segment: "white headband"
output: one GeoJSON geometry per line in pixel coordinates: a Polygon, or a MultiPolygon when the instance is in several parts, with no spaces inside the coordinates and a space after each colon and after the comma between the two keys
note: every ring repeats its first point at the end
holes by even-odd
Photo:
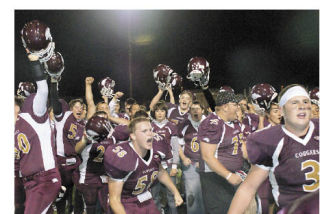
{"type": "Polygon", "coordinates": [[[291,88],[286,91],[282,96],[280,100],[279,105],[281,107],[285,105],[287,101],[294,97],[299,96],[304,96],[310,99],[309,95],[308,94],[304,88],[300,86],[295,86],[291,88]]]}

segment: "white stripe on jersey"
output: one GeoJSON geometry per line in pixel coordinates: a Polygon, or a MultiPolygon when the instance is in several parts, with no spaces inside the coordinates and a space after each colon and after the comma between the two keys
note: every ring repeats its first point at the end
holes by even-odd
{"type": "MultiPolygon", "coordinates": [[[[220,145],[223,141],[225,134],[225,129],[226,131],[225,124],[223,124],[223,129],[220,141],[219,142],[217,145],[217,147],[214,155],[216,159],[217,158],[218,160],[218,150],[220,145]]],[[[205,172],[212,172],[211,168],[209,167],[205,161],[204,160],[205,166],[205,172]]]]}
{"type": "Polygon", "coordinates": [[[55,119],[56,131],[56,141],[57,151],[57,155],[65,157],[64,147],[63,136],[63,130],[65,123],[67,119],[72,113],[72,111],[66,111],[63,118],[61,121],[56,121],[55,119]]]}
{"type": "Polygon", "coordinates": [[[279,195],[279,186],[275,177],[275,173],[274,175],[275,168],[279,165],[279,156],[282,150],[284,142],[284,138],[282,138],[279,142],[273,154],[272,159],[273,165],[269,173],[269,178],[272,188],[272,193],[275,201],[278,206],[279,206],[279,201],[278,203],[279,195]]]}
{"type": "Polygon", "coordinates": [[[305,146],[306,146],[309,141],[310,140],[313,133],[315,127],[314,126],[313,122],[311,120],[309,123],[309,129],[307,135],[303,138],[305,139],[302,139],[297,136],[291,132],[286,129],[284,125],[282,125],[282,129],[286,135],[287,135],[296,141],[300,143],[305,146]]]}
{"type": "Polygon", "coordinates": [[[89,157],[90,152],[92,145],[91,143],[90,145],[86,146],[81,153],[82,160],[83,160],[79,167],[80,176],[79,181],[79,183],[85,183],[86,172],[87,168],[87,164],[89,157]]]}
{"type": "Polygon", "coordinates": [[[45,171],[55,168],[55,163],[52,146],[51,141],[51,133],[52,135],[51,128],[49,118],[47,118],[47,119],[44,123],[40,124],[33,120],[33,119],[30,114],[26,113],[21,113],[20,115],[24,120],[28,122],[37,134],[39,138],[42,158],[45,171]]]}

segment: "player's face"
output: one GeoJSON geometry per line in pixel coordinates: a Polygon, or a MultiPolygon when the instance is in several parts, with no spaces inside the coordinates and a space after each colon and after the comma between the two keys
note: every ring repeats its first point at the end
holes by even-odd
{"type": "Polygon", "coordinates": [[[247,100],[244,99],[240,101],[239,104],[240,107],[243,112],[247,112],[248,110],[247,100]]]}
{"type": "Polygon", "coordinates": [[[192,104],[190,110],[190,112],[192,120],[196,121],[197,122],[201,120],[203,114],[203,110],[199,104],[192,104]]]}
{"type": "Polygon", "coordinates": [[[130,117],[133,117],[136,112],[140,110],[140,105],[136,104],[134,104],[131,106],[130,115],[129,113],[130,117]]]}
{"type": "Polygon", "coordinates": [[[312,111],[312,116],[310,117],[315,118],[319,118],[320,114],[319,116],[319,106],[315,104],[313,104],[311,105],[312,111]]]}
{"type": "Polygon", "coordinates": [[[14,108],[14,112],[15,120],[15,122],[17,118],[20,111],[20,107],[19,106],[15,104],[14,108]]]}
{"type": "Polygon", "coordinates": [[[156,110],[155,111],[155,117],[158,122],[159,122],[163,121],[166,117],[166,111],[162,109],[158,109],[156,110]]]}
{"type": "Polygon", "coordinates": [[[295,129],[299,130],[303,130],[307,128],[311,117],[311,106],[310,99],[304,96],[296,96],[287,101],[287,103],[283,106],[282,110],[283,112],[283,116],[285,120],[285,124],[287,128],[295,130],[295,129]]]}
{"type": "Polygon", "coordinates": [[[130,112],[130,109],[132,105],[129,104],[125,104],[125,111],[129,116],[130,112]]]}
{"type": "Polygon", "coordinates": [[[99,103],[97,107],[97,111],[101,111],[108,112],[109,107],[107,103],[99,103]]]}
{"type": "Polygon", "coordinates": [[[227,105],[227,109],[228,121],[233,121],[237,119],[237,110],[239,109],[239,105],[236,103],[231,102],[226,104],[227,105]]]}
{"type": "Polygon", "coordinates": [[[83,110],[83,106],[80,102],[76,102],[72,109],[73,114],[75,118],[79,120],[80,119],[81,119],[82,112],[83,110]]]}
{"type": "Polygon", "coordinates": [[[269,122],[273,125],[277,125],[280,124],[281,120],[281,113],[280,109],[278,105],[271,105],[270,113],[268,114],[268,118],[269,122]]]}
{"type": "Polygon", "coordinates": [[[143,122],[137,123],[135,126],[135,132],[130,136],[132,139],[141,149],[146,150],[150,150],[152,147],[153,136],[154,134],[152,131],[152,127],[150,123],[151,122],[144,121],[143,122]]]}
{"type": "Polygon", "coordinates": [[[180,96],[179,103],[181,110],[188,110],[189,106],[190,108],[191,102],[191,96],[190,98],[189,94],[185,93],[180,96]]]}

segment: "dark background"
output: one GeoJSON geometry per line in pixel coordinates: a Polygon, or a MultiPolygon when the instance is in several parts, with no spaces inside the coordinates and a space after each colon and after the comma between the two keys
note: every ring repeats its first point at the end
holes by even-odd
{"type": "Polygon", "coordinates": [[[140,102],[149,102],[158,91],[152,75],[152,69],[158,64],[167,64],[184,78],[184,88],[193,89],[194,85],[185,79],[187,64],[190,58],[196,56],[206,57],[210,64],[211,71],[210,88],[218,88],[223,85],[230,85],[238,93],[242,93],[254,84],[267,82],[272,85],[279,91],[281,87],[293,83],[303,84],[311,88],[319,85],[319,11],[315,10],[217,10],[126,10],[15,10],[15,91],[20,81],[32,81],[28,68],[28,61],[20,37],[20,31],[25,23],[34,19],[38,19],[46,23],[50,28],[57,49],[64,57],[65,67],[60,84],[60,95],[65,98],[78,97],[84,97],[84,80],[86,76],[93,76],[95,80],[93,91],[96,101],[101,98],[97,88],[97,82],[105,76],[110,76],[116,82],[115,91],[123,91],[127,98],[130,94],[129,83],[129,39],[131,42],[131,62],[133,97],[140,102]],[[151,35],[153,39],[148,43],[137,42],[137,38],[143,35],[151,35]]]}

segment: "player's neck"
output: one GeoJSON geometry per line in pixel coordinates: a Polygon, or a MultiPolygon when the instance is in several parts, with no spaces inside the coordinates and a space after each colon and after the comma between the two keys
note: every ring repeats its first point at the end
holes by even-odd
{"type": "Polygon", "coordinates": [[[216,111],[216,113],[222,120],[226,122],[230,122],[228,119],[227,115],[225,114],[221,111],[216,111]]]}
{"type": "Polygon", "coordinates": [[[141,158],[144,158],[146,155],[148,151],[148,150],[143,148],[139,146],[137,142],[132,142],[133,145],[135,150],[141,158]]]}
{"type": "Polygon", "coordinates": [[[301,137],[306,135],[309,129],[309,124],[304,128],[300,128],[292,126],[289,124],[285,124],[285,128],[292,133],[298,137],[301,137]]]}

